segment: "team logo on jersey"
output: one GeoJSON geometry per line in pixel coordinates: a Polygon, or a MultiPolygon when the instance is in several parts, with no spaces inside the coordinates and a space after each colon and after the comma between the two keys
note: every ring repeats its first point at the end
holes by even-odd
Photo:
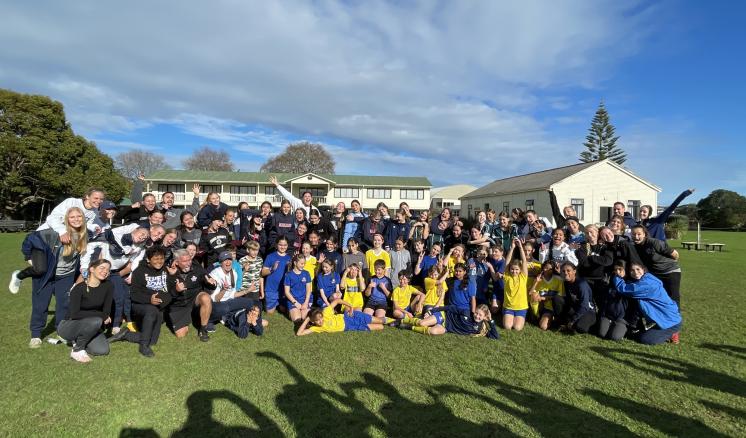
{"type": "Polygon", "coordinates": [[[192,283],[193,282],[196,282],[197,280],[197,276],[194,276],[194,274],[191,278],[192,283]]]}

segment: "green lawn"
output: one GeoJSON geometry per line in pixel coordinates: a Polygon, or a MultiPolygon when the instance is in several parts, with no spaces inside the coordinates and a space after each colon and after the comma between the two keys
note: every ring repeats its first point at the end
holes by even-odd
{"type": "Polygon", "coordinates": [[[0,253],[6,262],[0,270],[4,300],[0,307],[2,366],[0,436],[246,436],[258,431],[268,436],[454,436],[557,435],[746,436],[746,309],[743,298],[746,234],[709,232],[704,238],[728,244],[724,254],[680,251],[684,273],[682,290],[684,322],[680,345],[642,346],[630,341],[614,343],[593,337],[545,333],[532,326],[519,333],[502,333],[499,341],[452,336],[430,337],[389,328],[383,332],[293,337],[290,323],[277,314],[269,318],[271,325],[265,337],[239,340],[221,326],[208,343],[200,343],[194,334],[179,342],[164,329],[154,360],[141,357],[133,344],[115,343],[111,354],[85,366],[70,361],[68,347],[47,345],[34,351],[27,348],[31,282],[25,282],[18,296],[4,289],[11,270],[24,265],[19,249],[22,234],[0,235],[0,253]]]}

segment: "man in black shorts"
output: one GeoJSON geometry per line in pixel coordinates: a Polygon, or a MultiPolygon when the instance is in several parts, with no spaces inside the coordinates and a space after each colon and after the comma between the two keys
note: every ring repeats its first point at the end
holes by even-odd
{"type": "Polygon", "coordinates": [[[211,291],[218,285],[199,264],[193,262],[192,258],[186,250],[178,250],[173,253],[177,272],[169,278],[169,288],[174,297],[172,302],[168,309],[168,316],[178,339],[186,336],[194,314],[198,308],[199,327],[198,332],[199,339],[205,343],[210,339],[206,329],[212,309],[212,302],[210,294],[206,290],[211,291]]]}

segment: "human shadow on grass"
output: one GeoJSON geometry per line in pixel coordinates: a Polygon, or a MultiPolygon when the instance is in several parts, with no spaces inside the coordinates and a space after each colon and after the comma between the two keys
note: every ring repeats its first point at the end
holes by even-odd
{"type": "Polygon", "coordinates": [[[720,352],[738,359],[746,360],[746,347],[723,344],[703,343],[698,346],[701,348],[709,349],[715,351],[720,352]]]}
{"type": "Polygon", "coordinates": [[[171,435],[172,438],[183,438],[209,436],[232,437],[242,437],[248,434],[259,434],[270,437],[279,437],[283,435],[276,423],[264,414],[252,403],[227,390],[217,391],[197,391],[190,395],[187,400],[188,416],[182,428],[171,435]],[[224,400],[233,404],[255,423],[258,427],[224,425],[213,417],[213,403],[217,400],[224,400]]]}
{"type": "Polygon", "coordinates": [[[515,435],[500,425],[475,423],[457,417],[434,390],[427,389],[432,401],[414,402],[406,398],[392,385],[380,377],[370,373],[362,373],[362,380],[340,384],[343,394],[328,389],[307,379],[283,358],[272,352],[260,352],[257,356],[278,361],[285,367],[294,381],[284,387],[276,399],[276,405],[290,421],[298,436],[368,436],[374,427],[386,436],[416,436],[427,435],[432,437],[451,436],[504,436],[515,435]],[[380,407],[379,412],[375,413],[360,395],[365,391],[372,391],[387,399],[380,407]]]}
{"type": "Polygon", "coordinates": [[[647,372],[652,375],[661,379],[687,383],[701,387],[708,388],[746,398],[746,384],[743,380],[684,361],[668,357],[663,357],[644,352],[600,347],[590,347],[590,349],[607,358],[612,359],[638,370],[647,372]]]}
{"type": "Polygon", "coordinates": [[[497,409],[520,419],[528,425],[532,427],[542,436],[573,435],[579,436],[588,435],[621,436],[629,435],[629,430],[624,427],[585,410],[534,391],[509,384],[493,378],[477,378],[476,383],[485,390],[478,393],[452,385],[441,385],[432,389],[441,396],[448,394],[460,394],[469,396],[482,401],[497,409]],[[487,395],[487,389],[494,391],[498,397],[487,395]],[[512,404],[506,402],[511,400],[512,404]]]}
{"type": "Polygon", "coordinates": [[[700,400],[700,403],[707,408],[711,410],[721,412],[719,413],[724,413],[741,422],[746,421],[746,411],[735,408],[710,401],[706,400],[700,400]]]}
{"type": "Polygon", "coordinates": [[[664,434],[675,436],[723,437],[728,436],[712,429],[700,421],[644,404],[612,395],[597,390],[587,389],[583,392],[601,404],[624,413],[632,419],[647,424],[654,429],[664,434]]]}
{"type": "Polygon", "coordinates": [[[49,336],[56,332],[55,317],[55,311],[49,311],[47,316],[48,320],[46,326],[42,329],[41,338],[42,340],[49,336]]]}

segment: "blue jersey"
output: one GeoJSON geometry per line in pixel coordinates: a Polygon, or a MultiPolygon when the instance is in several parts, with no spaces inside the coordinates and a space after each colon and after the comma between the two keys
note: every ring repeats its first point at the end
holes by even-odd
{"type": "Polygon", "coordinates": [[[316,304],[323,307],[325,304],[321,296],[322,289],[325,296],[329,299],[333,293],[335,293],[338,285],[340,284],[340,276],[335,272],[333,271],[329,274],[324,274],[318,275],[316,281],[319,292],[318,296],[316,300],[316,304]]]}
{"type": "Polygon", "coordinates": [[[274,270],[265,278],[265,292],[276,297],[281,294],[284,288],[281,289],[283,282],[287,266],[291,260],[291,256],[287,253],[281,256],[276,251],[267,256],[262,266],[274,270]],[[277,263],[276,267],[273,266],[277,263]]]}
{"type": "Polygon", "coordinates": [[[285,274],[284,283],[285,286],[289,286],[291,295],[300,303],[304,303],[306,299],[306,286],[312,284],[309,272],[303,269],[300,273],[297,273],[292,270],[285,274]]]}
{"type": "Polygon", "coordinates": [[[387,303],[387,298],[383,291],[379,288],[382,284],[387,290],[390,294],[392,291],[392,284],[389,278],[384,276],[383,278],[373,277],[370,279],[370,283],[374,285],[369,300],[370,303],[383,304],[387,303]]]}
{"type": "Polygon", "coordinates": [[[486,261],[482,262],[472,258],[468,260],[467,264],[470,281],[475,283],[477,296],[486,301],[486,296],[489,284],[490,276],[486,261]]]}
{"type": "Polygon", "coordinates": [[[462,281],[457,279],[453,279],[453,288],[449,288],[448,295],[450,298],[450,304],[456,306],[458,310],[470,312],[471,308],[471,297],[476,297],[476,282],[470,280],[465,288],[462,288],[462,281]]]}
{"type": "MultiPolygon", "coordinates": [[[[490,257],[488,260],[493,267],[496,273],[504,273],[505,269],[505,258],[499,259],[501,260],[496,260],[490,257]]],[[[502,296],[504,289],[504,280],[501,278],[497,278],[499,279],[493,280],[493,294],[498,294],[502,296]]]]}
{"type": "Polygon", "coordinates": [[[430,269],[438,263],[438,258],[429,255],[425,255],[420,265],[421,271],[419,277],[424,280],[428,275],[430,269]]]}

